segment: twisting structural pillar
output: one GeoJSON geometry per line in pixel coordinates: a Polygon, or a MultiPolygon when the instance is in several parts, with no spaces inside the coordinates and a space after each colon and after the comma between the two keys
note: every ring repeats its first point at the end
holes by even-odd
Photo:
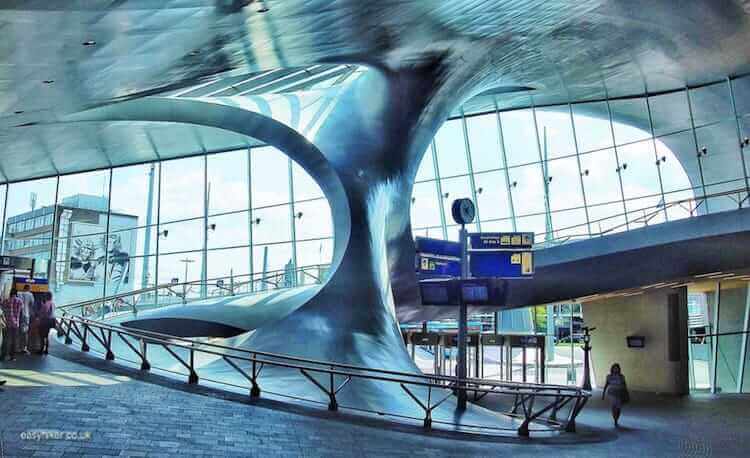
{"type": "MultiPolygon", "coordinates": [[[[395,313],[396,304],[418,304],[419,296],[413,265],[414,249],[410,223],[410,200],[414,178],[423,154],[441,123],[462,100],[485,87],[484,72],[492,67],[484,58],[487,54],[481,45],[468,45],[413,59],[401,59],[397,69],[380,64],[345,88],[310,144],[285,126],[257,114],[206,99],[194,100],[147,98],[96,109],[70,116],[67,121],[104,120],[137,120],[186,122],[217,127],[252,136],[275,146],[291,156],[318,182],[330,203],[334,230],[334,252],[329,279],[310,300],[282,318],[258,328],[247,341],[247,346],[256,350],[407,372],[419,372],[404,348],[395,313]]],[[[413,403],[398,388],[365,381],[348,386],[339,396],[339,402],[377,410],[389,389],[391,397],[404,404],[404,414],[413,411],[413,403]]],[[[265,383],[291,386],[284,381],[287,377],[301,378],[300,373],[279,368],[268,368],[265,383]]]]}

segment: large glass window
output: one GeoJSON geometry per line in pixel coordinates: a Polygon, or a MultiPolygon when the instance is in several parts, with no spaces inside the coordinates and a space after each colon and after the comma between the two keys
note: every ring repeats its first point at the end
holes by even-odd
{"type": "Polygon", "coordinates": [[[460,175],[468,173],[468,164],[466,154],[462,123],[459,119],[447,121],[439,130],[435,137],[435,143],[437,152],[438,168],[441,177],[446,177],[460,175]]]}
{"type": "Polygon", "coordinates": [[[207,167],[208,191],[207,202],[209,215],[248,209],[249,206],[248,153],[245,149],[207,156],[207,167]]]}
{"type": "Polygon", "coordinates": [[[161,179],[159,217],[161,223],[185,219],[199,216],[203,216],[204,208],[205,174],[204,170],[205,156],[180,159],[161,162],[161,179]]]}
{"type": "Polygon", "coordinates": [[[694,122],[696,127],[711,123],[733,118],[734,117],[732,103],[729,92],[729,85],[724,82],[689,90],[694,122]]]}
{"type": "Polygon", "coordinates": [[[436,183],[433,181],[415,183],[413,190],[411,210],[411,215],[412,227],[419,228],[434,226],[439,226],[441,222],[439,206],[441,204],[437,192],[436,183]]]}
{"type": "Polygon", "coordinates": [[[546,159],[552,159],[572,155],[576,152],[572,125],[570,116],[567,105],[562,107],[544,108],[539,108],[535,110],[539,135],[539,143],[542,149],[542,158],[545,158],[545,147],[546,149],[546,159]]]}
{"type": "Polygon", "coordinates": [[[417,172],[415,181],[419,182],[434,179],[435,177],[434,163],[433,159],[432,146],[430,145],[424,153],[417,172]]]}
{"type": "Polygon", "coordinates": [[[547,164],[547,175],[550,206],[552,211],[579,207],[583,207],[583,194],[581,188],[581,179],[576,156],[548,161],[547,164]]]}
{"type": "MultiPolygon", "coordinates": [[[[482,221],[498,219],[505,219],[511,217],[509,195],[504,171],[495,171],[475,175],[475,182],[477,197],[477,205],[482,221]]],[[[487,231],[483,222],[482,229],[487,231]]]]}
{"type": "Polygon", "coordinates": [[[541,165],[538,163],[528,165],[509,169],[510,186],[513,203],[516,215],[527,215],[541,213],[545,213],[545,199],[541,165]]]}
{"type": "Polygon", "coordinates": [[[503,139],[508,167],[536,162],[540,160],[538,146],[534,140],[536,137],[536,131],[534,125],[533,113],[531,109],[509,111],[500,113],[503,133],[503,139]]]}
{"type": "Polygon", "coordinates": [[[251,164],[252,208],[263,207],[290,202],[288,175],[289,163],[288,157],[276,148],[270,147],[254,148],[251,153],[251,164]]]}
{"type": "Polygon", "coordinates": [[[635,142],[649,138],[651,136],[650,131],[647,102],[645,98],[639,98],[635,99],[615,100],[610,102],[610,108],[613,120],[618,120],[613,125],[616,145],[622,145],[635,142]]]}
{"type": "Polygon", "coordinates": [[[678,92],[663,94],[655,96],[649,98],[649,102],[653,125],[655,135],[659,136],[685,130],[691,127],[690,109],[685,91],[678,91],[678,92]]]}
{"type": "Polygon", "coordinates": [[[496,169],[503,167],[502,157],[499,143],[498,122],[496,113],[483,115],[466,118],[467,130],[470,148],[471,152],[472,166],[474,172],[478,172],[496,169]]]}
{"type": "Polygon", "coordinates": [[[593,102],[573,105],[573,116],[579,151],[581,153],[604,149],[613,146],[612,129],[609,120],[608,108],[606,102],[593,102]]]}

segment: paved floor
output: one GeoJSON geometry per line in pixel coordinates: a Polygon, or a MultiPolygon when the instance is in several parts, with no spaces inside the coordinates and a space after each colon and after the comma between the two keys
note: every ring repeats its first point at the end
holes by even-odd
{"type": "Polygon", "coordinates": [[[739,396],[675,398],[634,396],[634,401],[625,411],[620,430],[612,430],[606,405],[597,400],[591,402],[579,419],[579,432],[545,440],[492,439],[436,433],[424,434],[419,428],[363,419],[343,413],[332,413],[266,400],[250,405],[244,396],[218,392],[208,387],[190,386],[151,374],[144,375],[56,345],[48,357],[24,357],[13,363],[0,363],[0,378],[7,379],[8,384],[0,395],[0,456],[202,456],[396,456],[423,457],[509,455],[516,456],[629,457],[696,456],[749,456],[748,427],[750,423],[750,396],[739,396]]]}

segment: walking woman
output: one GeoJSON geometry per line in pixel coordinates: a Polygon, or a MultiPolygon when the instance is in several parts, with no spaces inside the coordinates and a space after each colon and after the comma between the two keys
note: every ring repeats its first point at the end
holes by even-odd
{"type": "Polygon", "coordinates": [[[629,402],[629,394],[626,383],[625,378],[622,374],[620,365],[618,363],[614,363],[611,367],[610,372],[607,376],[605,385],[602,394],[602,398],[603,400],[606,394],[611,404],[612,410],[612,415],[615,427],[619,427],[619,420],[621,413],[622,404],[629,402]]]}
{"type": "Polygon", "coordinates": [[[46,293],[46,297],[40,307],[38,316],[39,322],[39,335],[41,342],[41,349],[40,353],[44,354],[48,354],[49,338],[49,334],[51,329],[56,327],[55,312],[55,305],[52,299],[52,293],[46,293]]]}

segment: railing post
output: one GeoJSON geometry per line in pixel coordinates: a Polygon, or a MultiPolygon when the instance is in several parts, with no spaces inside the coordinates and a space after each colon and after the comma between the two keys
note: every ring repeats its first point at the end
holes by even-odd
{"type": "Polygon", "coordinates": [[[65,343],[67,345],[71,345],[73,342],[72,338],[70,335],[72,323],[71,321],[68,321],[68,328],[66,331],[64,327],[64,321],[61,320],[60,327],[60,329],[65,330],[65,343]]]}
{"type": "Polygon", "coordinates": [[[148,363],[147,354],[147,344],[145,340],[146,339],[140,339],[140,344],[142,357],[142,361],[140,369],[143,371],[149,371],[151,367],[149,361],[148,363]]]}
{"type": "Polygon", "coordinates": [[[111,349],[112,343],[112,332],[110,329],[108,332],[108,336],[106,341],[107,343],[107,352],[105,358],[107,360],[111,361],[115,359],[115,356],[111,349]]]}
{"type": "Polygon", "coordinates": [[[84,322],[83,324],[83,333],[81,351],[86,352],[87,352],[91,349],[87,343],[88,327],[84,322]]]}
{"type": "MultiPolygon", "coordinates": [[[[338,404],[336,398],[336,388],[334,383],[335,379],[333,372],[331,372],[330,375],[330,393],[329,391],[330,400],[328,408],[329,411],[338,411],[338,404]]],[[[331,366],[331,371],[333,371],[335,367],[331,366]]]]}
{"type": "Polygon", "coordinates": [[[194,347],[193,349],[191,345],[190,354],[190,373],[188,381],[189,384],[197,384],[198,382],[198,376],[194,369],[194,347]]]}
{"type": "Polygon", "coordinates": [[[257,356],[256,354],[253,354],[252,369],[252,376],[251,380],[252,386],[250,392],[251,398],[258,398],[261,392],[259,387],[257,384],[256,360],[257,356]]]}

